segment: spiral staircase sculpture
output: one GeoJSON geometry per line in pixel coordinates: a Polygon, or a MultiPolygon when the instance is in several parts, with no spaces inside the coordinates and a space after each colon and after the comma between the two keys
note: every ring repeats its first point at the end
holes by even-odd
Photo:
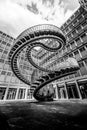
{"type": "MultiPolygon", "coordinates": [[[[66,44],[66,39],[64,35],[61,30],[57,27],[53,25],[45,24],[41,24],[43,25],[37,25],[30,28],[26,30],[18,36],[9,54],[9,63],[12,69],[12,70],[17,77],[22,81],[28,85],[31,85],[31,87],[33,90],[33,94],[34,98],[38,100],[43,101],[47,98],[47,96],[41,96],[39,93],[40,89],[44,87],[46,85],[53,81],[65,76],[75,73],[79,68],[77,61],[73,58],[70,59],[65,62],[61,63],[61,67],[57,69],[51,70],[53,69],[48,69],[45,67],[40,66],[34,62],[34,61],[31,56],[31,51],[34,47],[39,46],[43,48],[48,51],[55,52],[63,48],[66,44]],[[47,74],[38,78],[37,78],[35,82],[31,84],[28,79],[21,74],[18,67],[18,62],[17,60],[20,54],[23,50],[25,47],[26,49],[26,57],[30,64],[36,68],[42,71],[47,72],[47,74]],[[56,40],[58,44],[57,47],[50,47],[46,45],[41,40],[48,38],[46,39],[52,39],[56,40]]],[[[51,96],[49,97],[50,99],[51,97],[51,96]]]]}

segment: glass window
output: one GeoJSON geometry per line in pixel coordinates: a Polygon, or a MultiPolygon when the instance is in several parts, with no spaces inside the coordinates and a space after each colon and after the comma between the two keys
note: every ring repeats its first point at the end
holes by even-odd
{"type": "Polygon", "coordinates": [[[76,76],[74,77],[79,77],[80,75],[80,71],[77,71],[74,75],[76,76]]]}
{"type": "Polygon", "coordinates": [[[83,62],[84,61],[80,61],[79,63],[81,75],[87,75],[87,71],[85,66],[83,62]]]}
{"type": "Polygon", "coordinates": [[[79,96],[76,84],[74,83],[70,83],[72,84],[67,84],[67,91],[69,99],[73,98],[77,99],[75,98],[79,98],[79,96]]]}
{"type": "Polygon", "coordinates": [[[7,45],[9,48],[11,46],[8,42],[7,45]]]}
{"type": "Polygon", "coordinates": [[[67,34],[69,32],[69,28],[67,27],[65,31],[67,34]]]}
{"type": "Polygon", "coordinates": [[[8,68],[9,67],[5,64],[4,63],[3,70],[7,70],[8,68]]]}
{"type": "Polygon", "coordinates": [[[83,18],[81,14],[78,18],[79,21],[83,19],[83,18]]]}
{"type": "Polygon", "coordinates": [[[5,78],[5,82],[10,82],[11,77],[10,74],[8,76],[8,72],[5,78]]]}
{"type": "Polygon", "coordinates": [[[78,26],[77,29],[77,31],[80,31],[82,29],[81,26],[78,26]]]}
{"type": "Polygon", "coordinates": [[[82,24],[82,27],[85,27],[87,24],[87,22],[85,20],[82,24]]]}
{"type": "Polygon", "coordinates": [[[4,60],[5,59],[0,59],[0,69],[3,68],[4,60]]]}
{"type": "MultiPolygon", "coordinates": [[[[72,14],[71,19],[74,19],[75,16],[73,15],[72,14]]],[[[71,20],[70,19],[70,21],[71,21],[71,20]]]]}
{"type": "Polygon", "coordinates": [[[1,47],[5,48],[4,47],[6,46],[6,42],[4,41],[2,41],[1,47]]]}
{"type": "Polygon", "coordinates": [[[7,88],[1,87],[0,88],[0,100],[3,100],[4,98],[5,93],[6,89],[7,88]]]}
{"type": "Polygon", "coordinates": [[[78,22],[78,20],[75,20],[73,23],[75,26],[78,22]]]}
{"type": "Polygon", "coordinates": [[[5,50],[2,55],[1,58],[6,58],[7,56],[8,51],[5,50]]]}
{"type": "Polygon", "coordinates": [[[78,50],[74,52],[75,55],[79,54],[78,50]]]}
{"type": "Polygon", "coordinates": [[[24,99],[25,97],[25,89],[20,88],[19,91],[18,95],[18,99],[24,99]]]}
{"type": "Polygon", "coordinates": [[[0,81],[3,82],[4,82],[6,75],[5,77],[6,71],[2,71],[0,77],[0,81]]]}
{"type": "Polygon", "coordinates": [[[76,34],[76,30],[75,29],[72,33],[73,35],[76,34]]]}
{"type": "Polygon", "coordinates": [[[0,52],[4,51],[2,50],[4,49],[0,48],[0,52]]]}
{"type": "Polygon", "coordinates": [[[81,39],[82,38],[86,37],[86,34],[85,33],[81,35],[81,39]]]}
{"type": "Polygon", "coordinates": [[[79,49],[81,53],[82,52],[86,50],[85,47],[83,47],[79,49]]]}
{"type": "Polygon", "coordinates": [[[76,42],[80,41],[80,38],[78,38],[75,40],[76,42]]]}
{"type": "Polygon", "coordinates": [[[7,72],[7,76],[10,76],[11,74],[11,72],[7,72]]]}
{"type": "Polygon", "coordinates": [[[79,65],[80,67],[84,67],[84,63],[82,62],[80,62],[79,65]]]}
{"type": "Polygon", "coordinates": [[[70,52],[69,57],[73,57],[73,54],[71,53],[70,52]]]}
{"type": "Polygon", "coordinates": [[[85,99],[86,98],[87,100],[87,81],[80,81],[82,82],[78,82],[79,88],[83,99],[85,99]]]}
{"type": "Polygon", "coordinates": [[[3,53],[7,54],[9,52],[5,50],[3,53]]]}
{"type": "Polygon", "coordinates": [[[70,35],[69,33],[68,38],[71,38],[71,34],[70,35]]]}
{"type": "Polygon", "coordinates": [[[1,44],[6,45],[6,42],[4,41],[1,42],[3,43],[1,44]]]}
{"type": "Polygon", "coordinates": [[[1,75],[5,75],[6,73],[6,71],[3,71],[2,70],[1,75]]]}
{"type": "Polygon", "coordinates": [[[1,57],[3,50],[4,49],[0,48],[0,57],[1,57]]]}
{"type": "Polygon", "coordinates": [[[71,29],[75,28],[74,27],[71,23],[70,28],[71,29]]]}
{"type": "Polygon", "coordinates": [[[72,49],[76,48],[76,45],[74,41],[70,43],[72,48],[72,49]]]}
{"type": "Polygon", "coordinates": [[[12,100],[10,99],[15,99],[17,90],[17,88],[9,88],[7,96],[7,99],[12,100]]]}
{"type": "Polygon", "coordinates": [[[69,44],[66,46],[68,50],[70,49],[70,45],[69,44]]]}
{"type": "Polygon", "coordinates": [[[84,60],[84,61],[87,67],[87,59],[84,60]]]}
{"type": "Polygon", "coordinates": [[[69,44],[73,45],[76,44],[74,42],[74,41],[69,44]]]}
{"type": "Polygon", "coordinates": [[[4,59],[0,59],[0,62],[3,63],[4,63],[4,59]]]}

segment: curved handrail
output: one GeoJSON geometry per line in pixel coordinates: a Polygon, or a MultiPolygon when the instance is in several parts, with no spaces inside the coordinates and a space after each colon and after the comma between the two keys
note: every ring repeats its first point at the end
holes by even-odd
{"type": "Polygon", "coordinates": [[[31,85],[31,87],[35,89],[34,92],[34,97],[38,100],[43,100],[47,97],[43,97],[37,96],[40,89],[46,85],[50,82],[51,82],[59,78],[70,74],[76,72],[77,69],[79,68],[78,65],[73,65],[73,67],[70,66],[70,68],[66,67],[63,71],[63,73],[60,72],[62,72],[60,68],[60,70],[56,70],[56,72],[53,70],[46,69],[43,67],[41,67],[35,63],[32,59],[31,55],[31,51],[34,47],[39,46],[49,51],[53,52],[58,51],[58,50],[64,48],[62,47],[66,45],[66,39],[64,35],[61,30],[57,27],[53,25],[44,24],[40,25],[34,26],[26,30],[18,36],[16,40],[15,41],[14,45],[11,50],[9,54],[9,63],[11,66],[12,70],[14,73],[20,80],[29,85],[31,85]],[[37,83],[31,84],[28,79],[25,78],[20,72],[18,67],[17,62],[18,57],[22,51],[25,47],[27,47],[26,54],[26,56],[30,64],[40,70],[44,71],[49,72],[49,74],[41,78],[42,79],[37,81],[40,83],[37,83]],[[53,39],[57,41],[58,43],[58,47],[56,48],[52,48],[45,45],[44,43],[38,42],[38,40],[47,39],[45,38],[49,39],[53,39]],[[53,77],[52,75],[53,73],[53,77]]]}

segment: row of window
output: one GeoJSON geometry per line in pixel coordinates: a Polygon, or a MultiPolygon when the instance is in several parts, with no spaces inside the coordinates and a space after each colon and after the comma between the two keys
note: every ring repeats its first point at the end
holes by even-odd
{"type": "Polygon", "coordinates": [[[7,88],[3,87],[0,87],[0,100],[6,100],[19,99],[26,99],[24,98],[28,99],[32,99],[33,97],[32,92],[31,94],[29,89],[27,89],[27,94],[26,92],[26,88],[18,88],[20,89],[16,88],[9,88],[7,92],[6,94],[6,92],[7,88]],[[17,90],[17,89],[18,89],[19,90],[17,90]],[[18,91],[18,94],[17,92],[18,91]]]}
{"type": "MultiPolygon", "coordinates": [[[[17,78],[16,77],[12,72],[7,72],[3,70],[4,71],[0,71],[0,82],[10,83],[19,84],[21,83],[18,81],[21,81],[17,78]]],[[[25,78],[26,79],[30,81],[31,81],[31,74],[29,72],[29,75],[26,71],[26,74],[23,70],[22,74],[25,78]]],[[[23,82],[22,83],[23,85],[23,82]]]]}
{"type": "MultiPolygon", "coordinates": [[[[71,52],[69,51],[76,49],[77,46],[81,46],[82,44],[81,38],[77,37],[79,38],[76,38],[76,40],[71,42],[65,47],[63,48],[63,53],[62,52],[62,51],[58,52],[53,54],[51,58],[52,60],[52,57],[57,56],[55,55],[62,56],[62,54],[63,54],[67,52],[71,52]]],[[[79,54],[80,56],[81,57],[86,57],[87,55],[86,56],[87,50],[87,45],[83,46],[85,47],[80,47],[79,52],[77,49],[74,53],[75,55],[79,54]],[[81,54],[78,53],[80,52],[81,54]]],[[[48,60],[49,62],[50,55],[47,59],[47,56],[44,61],[43,60],[42,64],[47,62],[48,60]]],[[[87,35],[84,33],[82,36],[82,37],[84,40],[87,39],[87,35]]],[[[71,53],[70,56],[71,58],[71,53]]]]}
{"type": "Polygon", "coordinates": [[[80,69],[81,70],[77,71],[77,73],[64,77],[58,80],[58,81],[69,80],[69,79],[81,76],[83,76],[87,75],[87,59],[83,60],[85,61],[80,61],[79,63],[80,69]]]}
{"type": "MultiPolygon", "coordinates": [[[[68,34],[67,39],[68,42],[71,42],[69,41],[76,37],[76,39],[75,39],[76,41],[79,31],[78,33],[75,29],[73,32],[68,34]]],[[[79,36],[83,42],[86,40],[87,40],[87,32],[86,32],[84,33],[83,33],[79,36]]],[[[81,28],[80,32],[84,32],[85,31],[81,28]]]]}
{"type": "MultiPolygon", "coordinates": [[[[74,35],[79,33],[83,31],[84,28],[85,30],[86,25],[87,27],[86,20],[84,20],[80,25],[78,19],[76,19],[75,22],[74,24],[73,22],[74,26],[72,25],[69,26],[65,29],[64,33],[67,35],[67,34],[71,32],[70,31],[72,31],[72,37],[73,35],[74,37],[74,35]],[[74,29],[73,32],[72,30],[73,28],[74,29]],[[75,26],[76,26],[76,27],[75,28],[75,26]]],[[[70,34],[68,36],[69,38],[70,36],[70,34]]]]}
{"type": "MultiPolygon", "coordinates": [[[[59,63],[57,62],[61,62],[65,60],[69,57],[75,57],[77,61],[81,60],[82,59],[87,58],[87,45],[80,47],[79,49],[72,52],[67,55],[62,56],[62,54],[58,54],[61,55],[61,58],[58,60],[50,63],[53,63],[48,66],[50,67],[55,66],[55,65],[59,63]]],[[[67,50],[66,53],[68,50],[67,48],[67,50]]],[[[70,49],[69,50],[70,52],[70,49]]],[[[58,58],[57,57],[57,59],[58,59],[58,58]]]]}
{"type": "MultiPolygon", "coordinates": [[[[61,27],[62,31],[63,29],[65,33],[66,34],[79,24],[82,24],[80,23],[84,22],[86,15],[85,17],[86,13],[84,10],[84,9],[81,8],[77,10],[71,17],[72,18],[69,18],[65,24],[61,27]],[[82,12],[82,13],[81,14],[81,12],[82,12]]],[[[83,24],[82,26],[84,26],[83,24]]],[[[85,22],[86,22],[86,21],[85,20],[85,22]]]]}
{"type": "Polygon", "coordinates": [[[78,80],[76,81],[63,83],[63,81],[61,85],[61,83],[56,84],[58,94],[58,98],[61,99],[65,99],[66,98],[71,99],[75,98],[74,99],[78,98],[82,99],[80,98],[85,99],[86,98],[87,100],[87,81],[86,80],[82,81],[78,80]]]}
{"type": "MultiPolygon", "coordinates": [[[[76,18],[80,16],[79,15],[86,13],[85,12],[83,8],[80,8],[69,18],[61,28],[62,30],[68,26],[71,22],[76,23],[75,19],[78,19],[76,18]]],[[[79,17],[79,19],[80,19],[80,18],[79,17]]]]}

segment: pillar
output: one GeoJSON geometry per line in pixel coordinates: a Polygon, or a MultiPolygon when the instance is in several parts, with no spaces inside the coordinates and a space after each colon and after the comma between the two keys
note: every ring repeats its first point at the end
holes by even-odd
{"type": "Polygon", "coordinates": [[[70,99],[68,97],[68,94],[66,82],[65,81],[64,85],[66,92],[66,99],[70,99]]]}
{"type": "Polygon", "coordinates": [[[17,100],[18,97],[19,87],[17,89],[15,100],[17,100]]]}
{"type": "Polygon", "coordinates": [[[79,87],[77,81],[75,80],[76,85],[79,96],[80,99],[82,99],[82,98],[79,87]]]}
{"type": "Polygon", "coordinates": [[[4,97],[4,99],[5,101],[8,93],[9,87],[7,87],[6,90],[4,97]]]}
{"type": "Polygon", "coordinates": [[[25,100],[27,100],[27,93],[28,89],[26,87],[25,94],[25,100]]]}
{"type": "Polygon", "coordinates": [[[57,86],[56,84],[53,84],[53,88],[55,88],[56,99],[58,99],[58,95],[57,86]]]}

